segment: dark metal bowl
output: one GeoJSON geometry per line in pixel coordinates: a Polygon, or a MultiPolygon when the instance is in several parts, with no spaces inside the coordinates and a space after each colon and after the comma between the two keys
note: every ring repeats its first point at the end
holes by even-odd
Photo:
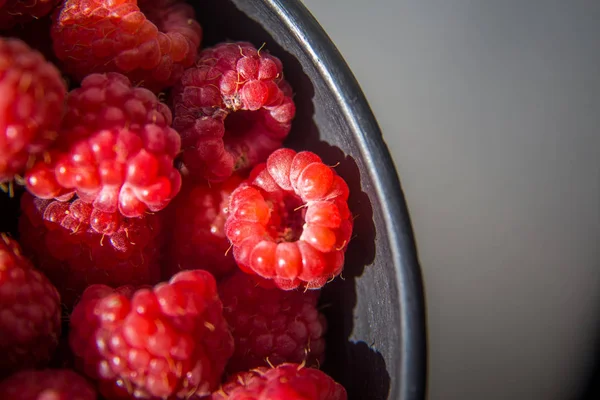
{"type": "MultiPolygon", "coordinates": [[[[204,46],[208,46],[223,40],[245,40],[266,48],[284,62],[284,73],[296,92],[297,115],[287,146],[316,152],[346,180],[351,190],[349,205],[355,217],[354,236],[348,248],[343,276],[326,285],[322,297],[322,309],[329,321],[327,360],[322,368],[348,389],[350,399],[373,400],[420,400],[425,398],[426,366],[426,341],[424,297],[420,272],[407,209],[394,165],[375,119],[359,86],[343,59],[324,31],[298,0],[198,0],[198,17],[205,30],[204,46]]],[[[0,231],[15,231],[19,198],[10,199],[0,192],[0,231]]]]}
{"type": "Polygon", "coordinates": [[[424,298],[421,277],[407,209],[394,165],[372,112],[356,80],[330,39],[305,7],[298,0],[203,0],[199,6],[199,18],[205,30],[205,47],[223,40],[247,40],[268,50],[283,61],[285,75],[296,92],[297,116],[287,146],[315,151],[330,165],[340,164],[335,169],[348,182],[351,192],[350,207],[355,216],[355,235],[349,247],[343,277],[327,285],[323,295],[323,309],[329,320],[328,352],[326,364],[322,367],[347,388],[351,399],[381,400],[386,399],[419,400],[424,398],[426,375],[426,339],[424,298]]]}

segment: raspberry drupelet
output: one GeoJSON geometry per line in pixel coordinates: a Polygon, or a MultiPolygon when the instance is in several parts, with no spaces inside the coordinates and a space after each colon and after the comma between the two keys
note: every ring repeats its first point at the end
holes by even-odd
{"type": "Polygon", "coordinates": [[[230,244],[225,234],[224,227],[230,195],[239,185],[244,180],[235,174],[225,182],[210,185],[196,182],[190,179],[184,179],[182,189],[163,214],[163,219],[169,231],[167,250],[163,268],[163,279],[168,279],[176,273],[182,270],[203,269],[209,271],[219,280],[237,267],[232,252],[228,251],[230,244]]]}
{"type": "Polygon", "coordinates": [[[25,368],[41,367],[48,363],[58,344],[61,328],[61,318],[60,297],[57,290],[43,274],[34,267],[29,259],[24,256],[18,243],[3,233],[0,236],[0,354],[0,377],[25,368]]]}
{"type": "Polygon", "coordinates": [[[67,97],[66,112],[61,125],[59,138],[48,152],[46,159],[38,161],[26,174],[26,184],[29,191],[40,198],[69,199],[75,192],[84,201],[90,203],[99,210],[110,213],[118,212],[127,217],[138,217],[149,211],[154,212],[163,209],[178,192],[181,185],[181,174],[172,164],[180,148],[180,138],[176,131],[169,127],[172,117],[170,110],[152,93],[146,89],[132,87],[126,76],[116,73],[90,75],[84,79],[80,88],[71,91],[67,97]]]}
{"type": "Polygon", "coordinates": [[[119,398],[193,399],[208,395],[218,387],[226,363],[233,351],[233,341],[222,313],[222,305],[217,293],[216,281],[208,271],[197,270],[180,272],[167,283],[162,283],[152,288],[142,288],[135,291],[131,287],[114,290],[102,285],[93,285],[88,288],[71,315],[69,342],[83,370],[91,378],[97,380],[100,391],[108,399],[119,398]]]}
{"type": "Polygon", "coordinates": [[[300,286],[310,289],[320,288],[329,280],[340,274],[343,268],[345,251],[352,234],[352,217],[347,204],[349,189],[344,180],[330,167],[324,164],[316,154],[306,151],[297,153],[290,149],[280,149],[271,154],[266,163],[260,164],[253,169],[247,182],[234,191],[230,198],[229,214],[226,224],[226,234],[233,246],[234,257],[242,270],[270,280],[281,289],[292,289],[300,286]]]}
{"type": "Polygon", "coordinates": [[[0,184],[13,180],[14,176],[24,174],[28,161],[33,157],[43,152],[56,136],[63,111],[63,103],[67,89],[59,71],[55,66],[45,60],[42,54],[32,49],[21,40],[0,38],[0,102],[0,184]]]}
{"type": "Polygon", "coordinates": [[[216,392],[212,396],[210,400],[312,400],[347,400],[347,393],[343,386],[336,382],[325,373],[317,369],[307,368],[300,364],[287,363],[271,369],[262,367],[234,375],[216,392]]]}
{"type": "Polygon", "coordinates": [[[91,73],[119,72],[129,77],[136,85],[145,87],[156,92],[173,85],[181,76],[183,70],[194,63],[202,37],[202,29],[196,20],[193,7],[182,0],[140,0],[120,1],[98,0],[85,1],[81,0],[66,0],[63,7],[59,8],[55,14],[52,30],[53,46],[57,57],[64,62],[64,68],[78,81],[91,73]]]}
{"type": "Polygon", "coordinates": [[[49,14],[60,1],[61,0],[5,0],[0,2],[0,31],[12,28],[16,25],[30,22],[41,18],[49,14]]]}
{"type": "Polygon", "coordinates": [[[319,367],[324,360],[325,340],[324,336],[327,326],[325,317],[316,309],[320,291],[283,291],[277,288],[264,288],[257,284],[254,277],[239,271],[219,284],[219,293],[223,304],[225,317],[229,325],[235,341],[235,351],[226,368],[229,374],[263,366],[275,366],[286,362],[303,363],[307,366],[319,367]]]}
{"type": "Polygon", "coordinates": [[[89,284],[105,284],[113,286],[154,284],[160,281],[160,253],[163,240],[160,217],[156,215],[148,215],[138,218],[126,218],[117,213],[105,213],[76,198],[68,202],[35,198],[27,192],[21,198],[21,207],[22,213],[19,220],[19,230],[23,249],[56,286],[61,294],[63,303],[69,310],[89,284]]]}
{"type": "Polygon", "coordinates": [[[252,44],[245,42],[220,43],[201,52],[195,65],[185,71],[180,81],[173,89],[172,96],[174,115],[173,127],[182,135],[183,163],[191,172],[211,181],[223,181],[235,171],[247,169],[265,160],[271,152],[279,148],[289,132],[295,111],[291,88],[284,78],[281,61],[264,50],[257,50],[252,44]]]}
{"type": "Polygon", "coordinates": [[[24,370],[13,375],[0,382],[0,398],[14,400],[96,400],[97,396],[96,392],[89,382],[84,378],[73,371],[68,369],[46,369],[44,370],[24,370]]]}

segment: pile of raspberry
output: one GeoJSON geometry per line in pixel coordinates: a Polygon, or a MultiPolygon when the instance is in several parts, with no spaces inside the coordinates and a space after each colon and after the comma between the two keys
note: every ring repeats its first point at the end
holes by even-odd
{"type": "Polygon", "coordinates": [[[346,389],[320,369],[325,363],[327,322],[318,305],[321,289],[343,272],[345,253],[353,233],[353,217],[348,207],[349,185],[315,153],[284,147],[295,117],[294,88],[285,80],[283,64],[265,48],[248,42],[225,42],[205,46],[195,12],[203,12],[182,0],[0,0],[0,188],[19,207],[16,224],[0,235],[0,399],[202,399],[347,400],[346,389]]]}

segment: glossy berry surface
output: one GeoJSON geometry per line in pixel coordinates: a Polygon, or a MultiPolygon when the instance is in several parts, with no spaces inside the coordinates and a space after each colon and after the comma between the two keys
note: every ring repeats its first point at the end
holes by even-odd
{"type": "Polygon", "coordinates": [[[257,284],[254,278],[242,272],[238,272],[219,284],[219,292],[224,308],[224,313],[235,341],[235,351],[227,366],[227,373],[239,372],[262,366],[275,366],[286,362],[303,363],[307,366],[319,367],[324,360],[326,321],[323,315],[319,313],[317,307],[320,291],[283,291],[277,288],[265,288],[257,284]]]}
{"type": "Polygon", "coordinates": [[[11,376],[0,382],[0,398],[14,400],[96,400],[97,396],[96,391],[87,380],[73,371],[68,369],[46,369],[44,370],[27,370],[19,372],[11,376]]]}
{"type": "Polygon", "coordinates": [[[162,242],[160,218],[152,214],[141,218],[126,218],[117,213],[105,213],[78,199],[65,202],[35,198],[28,193],[24,193],[21,199],[22,214],[19,221],[19,230],[24,251],[29,255],[56,286],[61,294],[63,302],[67,308],[71,308],[89,284],[104,284],[113,286],[154,284],[160,281],[160,253],[162,242]]]}
{"type": "Polygon", "coordinates": [[[66,95],[66,86],[57,68],[45,60],[42,54],[32,49],[21,40],[0,38],[0,102],[0,183],[10,181],[17,175],[23,175],[27,164],[32,156],[41,154],[56,137],[63,110],[63,101],[66,95]]]}
{"type": "Polygon", "coordinates": [[[173,89],[172,100],[174,115],[174,128],[182,135],[183,162],[190,171],[210,181],[222,181],[237,171],[247,169],[265,160],[271,152],[280,147],[290,130],[295,111],[291,88],[284,78],[281,61],[264,50],[257,50],[252,44],[245,42],[228,42],[203,50],[194,66],[185,71],[180,81],[173,89]]]}
{"type": "Polygon", "coordinates": [[[61,318],[60,298],[56,289],[44,275],[34,267],[30,260],[24,256],[20,246],[15,240],[2,233],[0,237],[0,351],[2,355],[0,359],[0,377],[24,368],[44,366],[50,359],[57,345],[61,331],[61,318]]]}
{"type": "Polygon", "coordinates": [[[272,153],[266,162],[255,167],[246,183],[234,191],[230,198],[229,216],[226,225],[226,233],[233,245],[234,257],[242,270],[272,280],[274,284],[283,289],[291,289],[300,286],[308,288],[319,288],[342,272],[344,261],[344,255],[352,233],[352,219],[347,203],[349,191],[345,181],[335,173],[334,169],[324,164],[316,154],[306,151],[297,153],[290,149],[281,149],[272,153]]]}
{"type": "Polygon", "coordinates": [[[97,0],[66,0],[63,7],[56,10],[52,31],[54,52],[64,64],[66,70],[78,81],[93,73],[118,72],[127,76],[137,85],[143,86],[155,91],[159,91],[172,85],[178,80],[185,68],[191,66],[195,60],[202,36],[201,26],[196,22],[194,8],[183,1],[163,0],[141,0],[119,1],[97,0]]]}
{"type": "Polygon", "coordinates": [[[330,377],[318,369],[307,368],[300,364],[284,364],[274,368],[260,367],[247,372],[242,372],[232,377],[222,386],[220,390],[214,393],[211,400],[347,400],[347,393],[343,386],[337,383],[330,377]]]}
{"type": "Polygon", "coordinates": [[[171,113],[165,105],[159,102],[156,96],[146,89],[133,87],[127,78],[117,73],[89,75],[82,83],[81,87],[70,92],[67,98],[66,112],[61,125],[59,138],[49,152],[48,159],[37,162],[27,173],[26,182],[29,192],[41,198],[69,198],[74,192],[84,201],[105,212],[118,212],[127,217],[138,217],[149,211],[154,212],[163,209],[178,192],[181,184],[181,176],[173,164],[180,147],[180,137],[169,125],[171,121],[171,113]]]}
{"type": "Polygon", "coordinates": [[[135,398],[181,399],[198,398],[209,394],[218,387],[227,360],[233,352],[233,341],[222,313],[222,305],[219,299],[214,278],[206,271],[184,271],[176,275],[167,283],[162,283],[152,288],[142,288],[135,291],[131,286],[114,290],[102,285],[93,285],[88,288],[71,316],[69,341],[82,369],[90,378],[97,380],[101,393],[108,398],[135,398]]]}

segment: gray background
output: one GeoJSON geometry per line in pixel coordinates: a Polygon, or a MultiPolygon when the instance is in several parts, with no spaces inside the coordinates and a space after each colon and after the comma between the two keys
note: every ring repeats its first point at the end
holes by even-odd
{"type": "Polygon", "coordinates": [[[376,115],[399,171],[414,225],[425,281],[428,310],[430,362],[429,393],[431,399],[573,399],[586,375],[595,336],[600,334],[600,166],[600,1],[505,0],[303,0],[339,48],[358,79],[376,115]]]}

